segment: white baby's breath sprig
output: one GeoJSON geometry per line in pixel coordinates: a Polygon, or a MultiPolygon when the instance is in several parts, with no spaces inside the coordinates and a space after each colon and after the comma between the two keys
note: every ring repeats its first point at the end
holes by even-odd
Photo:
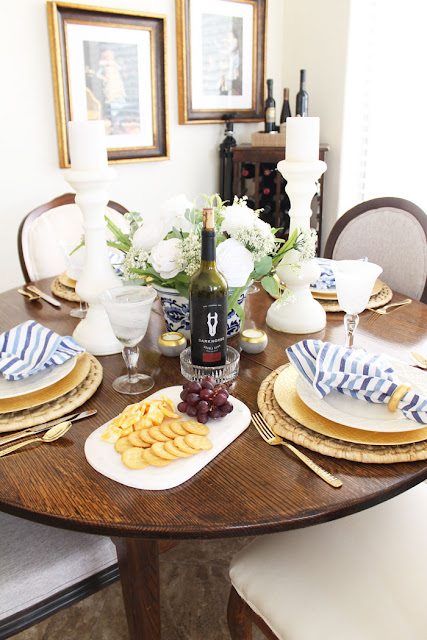
{"type": "Polygon", "coordinates": [[[180,271],[184,271],[188,276],[192,276],[199,268],[201,263],[201,241],[199,236],[195,233],[190,233],[188,236],[182,239],[178,254],[176,258],[176,264],[180,271]]]}
{"type": "Polygon", "coordinates": [[[125,279],[132,279],[138,277],[132,269],[146,270],[147,268],[150,256],[147,251],[142,250],[132,247],[128,252],[123,263],[123,275],[125,279]]]}

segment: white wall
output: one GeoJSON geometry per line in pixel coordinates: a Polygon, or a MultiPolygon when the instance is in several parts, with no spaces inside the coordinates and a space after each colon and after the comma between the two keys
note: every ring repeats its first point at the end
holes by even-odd
{"type": "MultiPolygon", "coordinates": [[[[23,216],[36,206],[70,190],[59,167],[58,160],[50,56],[45,0],[20,0],[4,4],[0,29],[0,41],[2,65],[2,99],[0,103],[1,140],[0,173],[2,177],[0,220],[2,232],[2,252],[0,278],[0,292],[23,283],[16,250],[17,229],[23,216]]],[[[337,216],[336,205],[336,192],[339,175],[339,150],[341,131],[344,57],[347,28],[347,0],[297,0],[268,0],[267,77],[273,78],[277,108],[280,113],[283,86],[290,86],[293,101],[297,89],[298,69],[307,67],[310,114],[321,116],[321,140],[331,144],[326,179],[325,203],[326,231],[337,216]]],[[[178,125],[175,0],[92,0],[87,4],[167,14],[167,36],[170,160],[116,165],[117,179],[110,187],[110,197],[131,209],[140,211],[144,215],[154,215],[158,204],[177,193],[185,193],[191,199],[202,193],[213,193],[219,189],[218,145],[223,138],[223,125],[178,125]]],[[[248,142],[253,131],[262,129],[262,124],[235,124],[237,143],[248,142]]]]}
{"type": "Polygon", "coordinates": [[[343,124],[348,33],[349,29],[350,0],[284,0],[285,8],[285,19],[283,33],[283,47],[284,65],[281,85],[290,87],[291,113],[295,115],[295,99],[299,86],[299,70],[303,68],[307,70],[306,88],[309,95],[309,116],[320,116],[320,142],[331,145],[326,160],[328,166],[325,176],[325,184],[323,218],[323,246],[335,219],[345,211],[340,210],[338,202],[343,124]]]}

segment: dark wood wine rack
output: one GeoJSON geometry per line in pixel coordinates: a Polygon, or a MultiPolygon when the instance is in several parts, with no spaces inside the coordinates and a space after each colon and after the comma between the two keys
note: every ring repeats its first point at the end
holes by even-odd
{"type": "MultiPolygon", "coordinates": [[[[276,166],[279,161],[285,159],[285,149],[280,147],[254,147],[249,144],[233,147],[233,193],[240,197],[247,195],[250,199],[255,209],[260,208],[266,199],[262,192],[263,187],[261,165],[276,166]],[[250,178],[242,177],[242,167],[246,164],[254,164],[254,175],[250,178]]],[[[282,236],[286,235],[289,228],[289,219],[287,215],[287,209],[289,205],[287,195],[285,191],[286,182],[278,171],[276,171],[275,186],[271,195],[271,218],[266,220],[274,226],[283,228],[282,236]]],[[[311,221],[311,227],[317,230],[319,248],[321,244],[324,175],[320,177],[318,193],[314,197],[312,203],[313,214],[311,221]]],[[[319,158],[324,161],[329,150],[329,145],[322,144],[319,149],[319,158]]]]}

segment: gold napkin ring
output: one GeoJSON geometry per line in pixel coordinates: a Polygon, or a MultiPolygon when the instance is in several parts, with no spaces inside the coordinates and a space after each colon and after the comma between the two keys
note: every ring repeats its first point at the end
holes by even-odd
{"type": "Polygon", "coordinates": [[[390,398],[388,405],[388,409],[392,412],[396,412],[399,402],[410,389],[411,387],[405,384],[400,384],[395,390],[390,398]]]}

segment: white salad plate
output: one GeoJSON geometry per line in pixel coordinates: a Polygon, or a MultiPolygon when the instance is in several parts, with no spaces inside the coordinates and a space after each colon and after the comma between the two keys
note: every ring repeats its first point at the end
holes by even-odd
{"type": "MultiPolygon", "coordinates": [[[[109,478],[124,485],[139,489],[152,490],[164,490],[178,486],[191,478],[211,461],[232,442],[249,426],[251,419],[249,408],[243,403],[230,395],[230,400],[234,408],[231,414],[217,420],[210,419],[206,425],[210,430],[208,436],[213,445],[212,449],[198,453],[188,458],[182,458],[172,461],[168,466],[160,467],[148,466],[140,470],[133,470],[126,467],[121,460],[121,454],[116,451],[113,444],[102,440],[101,436],[106,430],[111,421],[101,426],[89,435],[85,443],[85,455],[88,462],[96,471],[109,478]]],[[[173,386],[155,392],[149,398],[160,398],[164,396],[172,400],[176,413],[184,420],[197,420],[179,412],[175,409],[180,401],[181,386],[173,386]]]]}
{"type": "Polygon", "coordinates": [[[25,395],[34,392],[44,389],[54,384],[62,379],[70,373],[74,368],[78,359],[74,356],[62,364],[58,365],[53,365],[39,372],[19,380],[7,380],[0,374],[0,399],[3,400],[25,395]]]}
{"type": "MultiPolygon", "coordinates": [[[[297,380],[296,389],[301,400],[311,409],[320,415],[336,423],[363,430],[383,432],[403,432],[426,428],[426,424],[421,424],[405,417],[400,411],[391,412],[386,403],[377,404],[357,399],[333,390],[322,399],[318,397],[309,383],[299,375],[297,380]]],[[[390,363],[399,378],[400,382],[411,386],[411,390],[423,397],[427,397],[427,375],[422,371],[416,369],[404,363],[394,361],[390,363]]]]}

